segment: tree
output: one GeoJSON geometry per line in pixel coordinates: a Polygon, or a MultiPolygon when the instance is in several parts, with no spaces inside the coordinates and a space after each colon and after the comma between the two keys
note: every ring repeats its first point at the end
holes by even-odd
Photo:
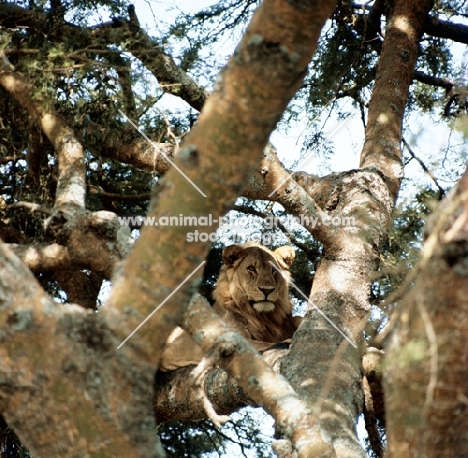
{"type": "MultiPolygon", "coordinates": [[[[467,83],[457,79],[447,42],[467,43],[468,28],[459,22],[467,8],[464,1],[397,0],[356,3],[344,1],[221,1],[193,17],[181,17],[170,31],[172,37],[188,37],[190,45],[177,60],[170,53],[170,38],[150,36],[140,25],[137,8],[124,2],[54,2],[0,3],[1,46],[0,89],[2,200],[0,224],[2,364],[0,412],[34,456],[163,456],[155,431],[154,409],[158,420],[216,420],[246,404],[262,405],[275,419],[279,439],[274,446],[278,456],[367,456],[354,431],[356,418],[364,411],[372,453],[382,456],[386,431],[390,456],[463,456],[467,454],[466,421],[460,417],[467,402],[461,388],[467,375],[466,328],[467,179],[460,160],[454,166],[459,183],[435,214],[420,261],[403,282],[401,270],[385,270],[392,259],[405,256],[406,269],[416,261],[407,247],[395,251],[391,243],[418,243],[419,217],[394,217],[405,164],[402,145],[435,181],[439,199],[447,192],[402,136],[406,116],[423,111],[435,113],[441,87],[446,93],[443,119],[466,131],[467,83]],[[316,266],[304,320],[288,349],[274,349],[260,357],[241,337],[227,329],[196,290],[210,245],[209,238],[188,242],[186,226],[166,224],[171,218],[221,216],[233,208],[266,217],[279,212],[299,218],[308,236],[283,227],[290,239],[316,266]],[[286,170],[268,139],[279,122],[288,123],[300,109],[306,118],[347,115],[338,100],[350,97],[365,122],[365,138],[358,169],[321,176],[286,170]],[[156,394],[152,390],[154,375],[167,335],[181,322],[210,356],[197,370],[204,375],[204,390],[189,377],[192,367],[156,376],[156,394]],[[249,26],[210,92],[195,81],[211,73],[203,65],[205,48],[249,20],[249,26]],[[157,100],[167,93],[180,98],[192,108],[171,117],[158,111],[157,100]],[[144,215],[162,224],[143,227],[135,244],[121,217],[144,215]],[[109,299],[99,308],[102,281],[113,279],[109,299]],[[157,92],[146,82],[149,74],[158,80],[157,92]],[[373,304],[381,307],[380,319],[371,314],[373,304]],[[98,19],[103,11],[113,18],[109,23],[98,19]],[[436,293],[437,278],[447,287],[436,293]],[[387,360],[382,376],[381,359],[385,352],[387,360]]],[[[328,148],[321,132],[312,127],[304,145],[328,148]]]]}

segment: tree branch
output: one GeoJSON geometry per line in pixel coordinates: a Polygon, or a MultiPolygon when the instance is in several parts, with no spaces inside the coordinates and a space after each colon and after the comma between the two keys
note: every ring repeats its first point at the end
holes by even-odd
{"type": "MultiPolygon", "coordinates": [[[[311,251],[306,244],[303,243],[298,240],[279,219],[275,219],[275,225],[287,236],[291,243],[292,243],[305,252],[308,258],[312,258],[311,251]]],[[[273,216],[264,213],[246,205],[240,206],[237,205],[232,209],[238,212],[255,215],[264,219],[273,216]]]]}
{"type": "Polygon", "coordinates": [[[244,196],[253,199],[273,200],[281,204],[288,211],[293,215],[302,217],[302,225],[315,237],[323,243],[330,243],[335,234],[332,228],[321,225],[313,223],[319,220],[324,221],[329,215],[323,211],[315,201],[311,194],[306,193],[303,187],[298,184],[293,178],[293,174],[286,170],[279,161],[272,146],[268,145],[264,150],[264,158],[253,178],[246,189],[243,193],[244,196]]]}
{"type": "MultiPolygon", "coordinates": [[[[190,366],[170,372],[158,372],[156,380],[154,405],[157,424],[170,420],[187,421],[196,421],[208,418],[203,404],[196,394],[191,379],[191,373],[195,366],[190,366]]],[[[204,385],[205,392],[218,414],[228,415],[247,405],[252,405],[251,401],[233,379],[224,371],[220,369],[209,371],[205,376],[204,385]]]]}
{"type": "Polygon", "coordinates": [[[444,189],[440,186],[437,180],[437,179],[431,170],[427,168],[423,161],[418,157],[416,155],[404,137],[402,137],[402,140],[404,145],[413,159],[415,159],[420,165],[423,170],[432,180],[438,189],[439,191],[439,196],[440,198],[444,197],[446,193],[444,189]]]}
{"type": "Polygon", "coordinates": [[[36,212],[44,214],[50,216],[53,212],[49,209],[41,206],[41,205],[34,203],[23,201],[18,201],[8,206],[8,209],[19,209],[23,208],[28,210],[32,212],[36,212]]]}
{"type": "Polygon", "coordinates": [[[130,202],[136,202],[148,200],[150,199],[151,195],[150,193],[132,194],[121,194],[108,192],[104,190],[101,186],[89,186],[89,191],[90,195],[94,195],[98,197],[103,198],[119,200],[130,202]]]}
{"type": "Polygon", "coordinates": [[[127,22],[120,20],[115,20],[111,29],[109,27],[95,28],[92,34],[117,43],[116,36],[121,44],[126,43],[126,50],[130,51],[136,58],[140,60],[157,79],[163,91],[181,98],[198,111],[201,111],[208,95],[207,91],[203,89],[182,70],[177,66],[172,57],[165,53],[163,49],[152,39],[148,35],[144,30],[140,28],[133,5],[129,6],[129,14],[134,19],[127,22]],[[116,31],[120,31],[120,38],[116,31]]]}
{"type": "MultiPolygon", "coordinates": [[[[129,6],[129,21],[115,18],[111,23],[105,23],[86,29],[65,22],[61,22],[51,29],[48,36],[49,40],[59,42],[63,41],[63,36],[76,35],[80,47],[92,47],[95,53],[108,53],[107,44],[111,43],[125,45],[125,50],[130,52],[145,64],[150,72],[156,77],[163,91],[181,98],[198,111],[200,111],[209,93],[202,88],[177,66],[172,57],[165,53],[163,49],[139,27],[137,18],[134,10],[129,6]]],[[[47,15],[40,11],[32,11],[10,3],[8,4],[0,4],[0,21],[3,27],[10,28],[27,27],[40,32],[44,23],[47,19],[47,15]]]]}
{"type": "Polygon", "coordinates": [[[425,18],[432,5],[431,0],[423,0],[412,8],[400,1],[396,2],[387,19],[387,30],[380,57],[375,86],[370,104],[364,145],[361,155],[360,168],[372,168],[380,172],[385,179],[391,193],[395,198],[400,185],[402,174],[402,153],[399,145],[402,137],[402,121],[410,85],[414,75],[415,64],[418,56],[419,40],[423,32],[425,18]],[[398,91],[388,92],[387,82],[392,80],[394,85],[398,85],[398,91]],[[387,65],[388,61],[393,61],[395,65],[387,65]]]}
{"type": "MultiPolygon", "coordinates": [[[[156,172],[160,174],[166,173],[172,165],[167,159],[174,161],[175,146],[170,143],[150,143],[132,128],[119,134],[113,133],[109,134],[106,138],[103,147],[100,151],[101,155],[127,164],[134,165],[145,170],[156,172]]],[[[100,126],[94,124],[93,128],[100,129],[100,126]]]]}
{"type": "Polygon", "coordinates": [[[392,340],[385,359],[384,372],[386,409],[388,417],[387,432],[390,456],[412,455],[433,458],[443,456],[463,456],[468,449],[468,442],[464,432],[467,427],[467,419],[458,413],[467,405],[463,389],[467,375],[468,360],[465,337],[468,332],[468,286],[465,270],[468,248],[468,167],[456,187],[439,206],[438,212],[433,215],[434,227],[426,241],[417,266],[418,274],[411,278],[411,286],[398,306],[399,312],[391,326],[392,340]],[[415,342],[419,347],[418,355],[414,354],[415,342]],[[449,425],[448,429],[440,425],[449,425]]]}
{"type": "Polygon", "coordinates": [[[20,259],[34,272],[87,269],[101,273],[106,279],[110,279],[115,267],[128,253],[132,243],[129,229],[120,225],[116,216],[112,212],[100,211],[83,216],[79,215],[69,221],[66,215],[58,213],[49,227],[50,234],[60,243],[29,245],[10,244],[11,248],[20,259]]]}
{"type": "Polygon", "coordinates": [[[202,296],[196,295],[191,302],[184,316],[183,326],[204,350],[206,357],[211,358],[226,370],[247,395],[251,399],[258,405],[263,406],[277,421],[301,457],[320,456],[331,447],[324,443],[309,413],[308,405],[298,397],[287,381],[267,364],[263,360],[256,350],[237,332],[232,331],[224,324],[202,296]]]}
{"type": "Polygon", "coordinates": [[[419,71],[414,71],[414,79],[424,84],[431,85],[437,87],[441,87],[449,91],[454,87],[455,83],[447,78],[441,78],[433,76],[428,75],[423,72],[419,71]]]}
{"type": "Polygon", "coordinates": [[[76,267],[78,268],[81,266],[73,266],[68,249],[65,246],[55,243],[51,244],[41,244],[31,245],[9,244],[8,246],[23,263],[33,272],[42,272],[60,270],[72,270],[76,267]]]}
{"type": "Polygon", "coordinates": [[[24,76],[15,70],[6,57],[0,55],[0,83],[21,105],[28,113],[31,118],[38,119],[43,131],[56,150],[58,162],[58,173],[55,210],[76,209],[84,212],[85,206],[86,182],[85,176],[86,172],[83,147],[62,117],[36,99],[31,98],[30,84],[24,76]]]}
{"type": "Polygon", "coordinates": [[[73,305],[64,307],[52,301],[38,284],[31,272],[4,245],[0,243],[0,292],[2,299],[0,314],[2,345],[0,349],[0,410],[8,423],[18,434],[32,455],[67,458],[89,455],[91,449],[98,456],[119,456],[149,458],[160,458],[164,455],[157,442],[150,390],[155,368],[143,361],[129,346],[123,351],[117,352],[118,341],[100,315],[73,305]]]}
{"type": "Polygon", "coordinates": [[[438,18],[434,16],[428,16],[426,21],[424,25],[424,32],[432,36],[449,39],[461,43],[468,44],[468,26],[464,24],[455,24],[449,21],[445,21],[438,18]]]}

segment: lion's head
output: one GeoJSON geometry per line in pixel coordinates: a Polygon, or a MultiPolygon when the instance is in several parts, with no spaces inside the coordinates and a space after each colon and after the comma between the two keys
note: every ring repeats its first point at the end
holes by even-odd
{"type": "Polygon", "coordinates": [[[289,246],[284,246],[272,251],[261,245],[253,243],[242,245],[233,245],[225,248],[223,252],[223,264],[213,295],[215,302],[215,307],[231,325],[235,325],[248,338],[270,342],[277,342],[291,337],[294,331],[292,321],[292,305],[289,297],[288,282],[290,275],[288,269],[295,256],[294,250],[289,246]]]}

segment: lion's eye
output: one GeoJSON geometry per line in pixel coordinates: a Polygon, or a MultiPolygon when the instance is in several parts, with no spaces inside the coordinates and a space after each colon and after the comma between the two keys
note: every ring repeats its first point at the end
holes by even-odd
{"type": "Polygon", "coordinates": [[[255,273],[256,271],[255,267],[251,265],[252,266],[248,266],[247,269],[250,273],[251,272],[255,273]]]}

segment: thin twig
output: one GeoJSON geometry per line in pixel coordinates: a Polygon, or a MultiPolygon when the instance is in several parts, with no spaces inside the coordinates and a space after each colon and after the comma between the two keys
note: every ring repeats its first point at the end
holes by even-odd
{"type": "Polygon", "coordinates": [[[437,180],[437,179],[433,173],[429,168],[427,168],[423,161],[418,157],[416,155],[404,137],[403,136],[402,141],[404,145],[407,149],[409,153],[412,157],[414,159],[421,165],[421,167],[426,174],[430,177],[435,184],[439,190],[439,200],[445,197],[446,193],[444,189],[440,186],[437,180]]]}

